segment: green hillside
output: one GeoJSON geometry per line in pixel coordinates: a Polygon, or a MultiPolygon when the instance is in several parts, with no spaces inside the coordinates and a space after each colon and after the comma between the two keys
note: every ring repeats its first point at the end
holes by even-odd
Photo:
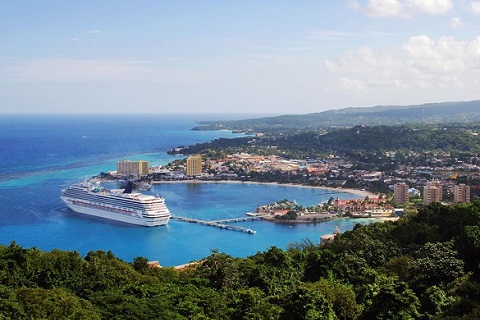
{"type": "Polygon", "coordinates": [[[264,138],[253,138],[219,139],[206,143],[201,143],[181,149],[183,154],[205,153],[206,150],[221,150],[227,153],[246,151],[253,153],[257,153],[264,149],[272,151],[279,150],[286,157],[315,157],[331,153],[343,155],[359,152],[410,151],[420,152],[427,151],[438,151],[470,154],[475,155],[480,153],[480,137],[478,133],[480,129],[479,123],[471,125],[432,126],[368,126],[362,125],[349,128],[333,130],[327,133],[316,131],[306,131],[297,133],[280,135],[264,138]],[[278,149],[273,150],[268,147],[274,144],[278,149]]]}
{"type": "Polygon", "coordinates": [[[462,123],[480,122],[480,100],[478,101],[434,103],[419,105],[403,106],[354,107],[342,109],[302,115],[286,115],[254,119],[223,121],[209,121],[199,122],[199,125],[193,130],[209,130],[228,129],[244,131],[265,132],[291,130],[307,130],[328,129],[342,127],[349,127],[361,124],[366,125],[392,125],[415,124],[462,123]]]}
{"type": "Polygon", "coordinates": [[[144,258],[136,258],[132,264],[117,259],[111,252],[89,252],[85,258],[74,252],[53,251],[45,252],[35,249],[25,249],[13,243],[8,246],[0,246],[0,319],[263,319],[357,319],[361,320],[380,319],[478,319],[480,315],[480,202],[446,207],[436,203],[425,207],[417,214],[412,211],[408,216],[397,222],[376,223],[355,228],[338,236],[333,243],[320,245],[307,241],[291,245],[286,251],[275,247],[246,258],[236,258],[216,251],[189,269],[150,268],[144,258]]]}

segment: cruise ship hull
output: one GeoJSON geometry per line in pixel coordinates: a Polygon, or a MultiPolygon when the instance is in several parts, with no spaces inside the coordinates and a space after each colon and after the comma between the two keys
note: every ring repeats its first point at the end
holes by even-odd
{"type": "Polygon", "coordinates": [[[67,198],[62,197],[62,199],[67,205],[70,209],[78,213],[84,214],[88,215],[121,222],[142,226],[148,226],[150,227],[166,225],[169,221],[170,215],[168,215],[161,217],[149,219],[142,217],[127,215],[125,214],[113,213],[109,211],[98,209],[93,208],[82,205],[74,204],[72,200],[67,198]]]}
{"type": "Polygon", "coordinates": [[[116,221],[142,226],[147,226],[152,227],[166,225],[171,215],[162,197],[132,192],[131,182],[124,190],[108,190],[88,181],[72,185],[63,191],[61,198],[69,208],[76,212],[83,214],[116,221]]]}

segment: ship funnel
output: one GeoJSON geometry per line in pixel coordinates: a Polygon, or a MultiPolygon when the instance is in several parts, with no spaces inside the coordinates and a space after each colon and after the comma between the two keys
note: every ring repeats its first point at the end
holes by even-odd
{"type": "Polygon", "coordinates": [[[132,193],[133,187],[133,182],[129,180],[128,180],[126,188],[125,188],[123,193],[130,194],[128,193],[132,193]]]}

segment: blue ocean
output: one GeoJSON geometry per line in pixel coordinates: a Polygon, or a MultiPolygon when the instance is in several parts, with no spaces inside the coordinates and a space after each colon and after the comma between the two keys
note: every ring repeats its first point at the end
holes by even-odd
{"type": "MultiPolygon", "coordinates": [[[[229,115],[1,115],[0,123],[0,243],[6,245],[13,241],[27,248],[34,247],[44,250],[56,249],[77,251],[83,255],[96,250],[112,251],[119,258],[130,261],[139,256],[158,261],[165,266],[182,264],[208,256],[214,248],[233,256],[244,257],[274,246],[284,249],[290,244],[302,242],[307,239],[317,244],[321,235],[332,232],[337,225],[341,230],[349,230],[357,223],[366,221],[345,219],[309,225],[280,225],[262,221],[239,222],[238,226],[257,230],[256,235],[171,220],[167,226],[148,228],[135,226],[83,216],[68,209],[60,199],[61,191],[74,182],[108,171],[115,170],[117,161],[125,159],[150,161],[151,165],[166,164],[177,158],[166,154],[167,150],[182,145],[190,145],[223,137],[239,136],[229,131],[200,132],[190,130],[198,120],[231,119],[229,115]]],[[[272,185],[248,184],[199,184],[178,183],[154,185],[150,193],[163,195],[172,214],[209,220],[240,217],[262,205],[287,198],[307,206],[319,203],[333,196],[345,199],[358,197],[348,193],[333,194],[319,189],[272,185]]]]}

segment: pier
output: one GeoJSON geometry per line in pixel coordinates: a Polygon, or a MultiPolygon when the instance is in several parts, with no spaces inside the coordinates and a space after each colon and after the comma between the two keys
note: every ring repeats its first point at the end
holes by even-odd
{"type": "Polygon", "coordinates": [[[232,218],[216,220],[215,220],[209,222],[220,223],[229,223],[244,222],[249,221],[260,220],[263,218],[260,216],[256,216],[258,217],[248,217],[232,218]]]}
{"type": "Polygon", "coordinates": [[[236,231],[244,232],[255,235],[256,231],[248,228],[239,227],[225,224],[231,222],[239,222],[252,221],[261,218],[257,217],[247,217],[235,218],[215,220],[209,221],[198,219],[186,217],[171,215],[171,219],[173,219],[190,223],[195,223],[208,226],[216,227],[222,229],[236,231]]]}

